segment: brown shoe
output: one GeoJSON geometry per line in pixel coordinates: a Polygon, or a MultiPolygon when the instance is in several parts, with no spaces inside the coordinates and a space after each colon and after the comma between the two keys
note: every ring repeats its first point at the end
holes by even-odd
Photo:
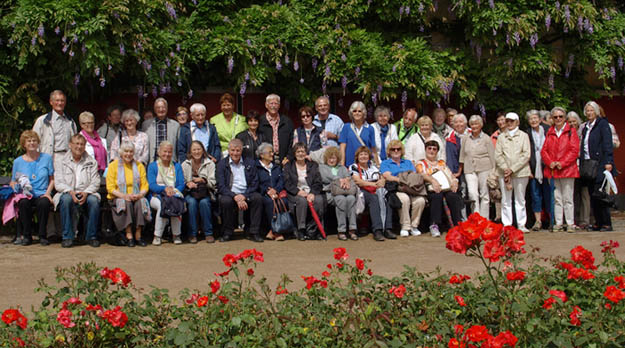
{"type": "Polygon", "coordinates": [[[209,243],[215,243],[215,238],[211,235],[207,236],[206,237],[206,242],[209,243]]]}
{"type": "Polygon", "coordinates": [[[193,236],[189,239],[189,242],[192,244],[196,244],[198,242],[197,237],[193,236]]]}

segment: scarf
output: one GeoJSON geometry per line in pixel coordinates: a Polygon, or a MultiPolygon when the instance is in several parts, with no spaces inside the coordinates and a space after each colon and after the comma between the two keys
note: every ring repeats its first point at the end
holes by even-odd
{"type": "Polygon", "coordinates": [[[381,160],[385,160],[387,159],[386,148],[386,139],[385,139],[387,135],[389,130],[389,126],[388,124],[384,126],[383,127],[378,125],[380,129],[381,142],[380,159],[381,160]]]}
{"type": "MultiPolygon", "coordinates": [[[[119,192],[127,193],[127,187],[124,164],[121,158],[118,161],[117,183],[119,192]]],[[[136,194],[140,193],[140,177],[138,169],[137,162],[133,160],[132,165],[133,176],[133,180],[132,185],[133,185],[132,194],[136,194]]],[[[142,212],[147,221],[151,221],[151,211],[147,200],[145,197],[136,202],[142,205],[141,206],[142,212]]],[[[119,214],[125,210],[126,206],[125,200],[120,198],[114,199],[114,210],[119,214]]]]}
{"type": "Polygon", "coordinates": [[[534,177],[538,182],[542,184],[543,175],[542,164],[541,150],[545,140],[545,136],[543,127],[539,125],[539,131],[537,132],[532,129],[531,134],[533,138],[535,147],[536,165],[535,170],[534,177]]]}
{"type": "Polygon", "coordinates": [[[268,122],[272,128],[272,139],[273,147],[275,154],[279,153],[279,142],[278,131],[280,119],[280,117],[272,117],[267,114],[266,118],[268,122]]]}
{"type": "Polygon", "coordinates": [[[107,166],[107,153],[102,141],[97,132],[94,132],[94,136],[92,137],[84,130],[82,130],[81,133],[85,138],[88,143],[92,146],[94,153],[95,160],[97,161],[99,170],[105,170],[107,166]]]}
{"type": "Polygon", "coordinates": [[[432,126],[432,131],[440,136],[441,139],[445,139],[446,137],[446,133],[445,135],[447,125],[444,122],[442,125],[438,126],[437,125],[433,123],[432,126]]]}
{"type": "Polygon", "coordinates": [[[458,145],[457,143],[457,139],[455,130],[452,130],[449,135],[446,139],[446,141],[448,141],[454,144],[454,145],[458,145]]]}

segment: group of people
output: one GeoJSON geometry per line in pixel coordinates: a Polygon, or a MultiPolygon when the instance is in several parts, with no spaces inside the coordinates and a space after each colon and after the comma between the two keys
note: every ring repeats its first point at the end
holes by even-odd
{"type": "Polygon", "coordinates": [[[532,207],[536,221],[530,229],[539,230],[543,213],[554,221],[547,225],[555,231],[582,229],[612,230],[608,204],[592,193],[601,188],[605,173],[614,172],[613,148],[618,146],[618,138],[595,102],[588,102],[583,110],[588,122],[583,123],[577,114],[556,106],[550,113],[532,110],[526,114],[529,127],[525,132],[519,129],[520,119],[516,113],[498,114],[498,130],[490,136],[483,132],[484,120],[479,114],[468,118],[452,109],[434,109],[432,116],[420,116],[410,107],[394,125],[390,109],[381,105],[374,110],[375,123],[367,123],[367,108],[357,100],[348,109],[349,123],[330,113],[330,100],[324,96],[317,98],[314,109],[305,105],[297,111],[301,126],[295,128],[291,119],[280,114],[280,96],[273,94],[267,95],[264,114],[251,110],[246,117],[234,112],[235,99],[227,93],[220,98],[221,112],[207,120],[205,105],[198,103],[177,109],[176,119],[168,118],[168,103],[163,97],[154,101],[153,117],[144,119],[139,131],[139,112],[115,106],[108,109],[106,123],[96,131],[94,114],[85,111],[79,115],[80,132],[65,111],[66,97],[61,90],[50,93],[51,111],[37,119],[32,130],[23,131],[19,142],[26,153],[14,160],[11,185],[15,193],[6,205],[14,207],[18,228],[17,244],[32,244],[33,212],[37,216],[39,244],[49,245],[47,234],[51,209],[59,212],[63,248],[74,246],[80,212],[86,221],[85,238],[88,244],[97,248],[102,200],[107,201],[115,228],[124,235],[128,246],[148,246],[142,232],[149,222],[154,221],[153,245],[161,245],[168,224],[175,244],[198,242],[198,236],[213,244],[219,223],[219,241],[228,242],[237,228],[244,227],[247,238],[258,243],[266,239],[282,241],[289,236],[272,228],[272,221],[284,206],[292,214],[292,236],[298,240],[321,239],[329,206],[334,208],[338,240],[357,240],[364,228],[370,230],[376,241],[395,238],[420,235],[423,222],[433,237],[439,237],[443,228],[457,225],[473,211],[490,218],[491,204],[495,204],[495,219],[529,233],[524,192],[529,181],[532,207]],[[106,198],[99,196],[101,176],[106,180],[106,198]],[[596,221],[590,226],[590,207],[596,221]],[[576,218],[574,206],[581,207],[576,218]]]}

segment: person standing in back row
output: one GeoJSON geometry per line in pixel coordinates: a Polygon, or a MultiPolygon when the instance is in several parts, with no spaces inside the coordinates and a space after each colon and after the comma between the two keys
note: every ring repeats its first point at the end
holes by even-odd
{"type": "MultiPolygon", "coordinates": [[[[150,163],[156,160],[160,143],[164,141],[168,141],[176,147],[178,136],[180,126],[178,122],[172,119],[168,118],[168,104],[165,98],[157,98],[154,103],[155,118],[145,121],[142,125],[142,131],[148,135],[150,149],[149,161],[150,163]]],[[[174,148],[173,157],[172,159],[175,163],[177,153],[174,148]]]]}
{"type": "Polygon", "coordinates": [[[280,106],[280,97],[276,94],[271,94],[266,97],[265,105],[267,112],[261,116],[258,130],[266,141],[273,145],[274,153],[274,164],[283,165],[288,162],[288,155],[291,149],[291,145],[293,141],[293,137],[294,127],[292,121],[286,116],[279,114],[280,106]]]}

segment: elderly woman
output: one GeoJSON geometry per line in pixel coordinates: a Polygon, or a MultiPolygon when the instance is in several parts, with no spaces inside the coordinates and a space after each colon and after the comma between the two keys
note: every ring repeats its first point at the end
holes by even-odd
{"type": "Polygon", "coordinates": [[[489,136],[482,132],[483,124],[482,116],[474,115],[470,117],[469,123],[471,131],[469,135],[463,137],[462,139],[459,157],[459,162],[462,163],[464,173],[467,184],[469,198],[473,201],[475,205],[472,211],[476,211],[485,218],[489,218],[489,206],[490,202],[487,181],[490,172],[495,166],[494,147],[489,136]]]}
{"type": "MultiPolygon", "coordinates": [[[[400,236],[405,237],[410,235],[417,236],[421,234],[418,228],[426,202],[424,197],[420,196],[413,196],[403,192],[397,192],[396,194],[402,204],[402,207],[399,214],[401,227],[400,236]]],[[[403,159],[404,153],[404,147],[401,141],[397,140],[392,140],[387,147],[387,155],[389,158],[381,163],[380,170],[387,182],[399,182],[398,175],[403,172],[410,171],[415,172],[415,165],[409,160],[403,159]]]]}
{"type": "Polygon", "coordinates": [[[389,239],[396,239],[396,235],[392,231],[392,211],[385,198],[386,189],[384,188],[386,181],[376,166],[371,163],[372,154],[370,149],[363,146],[356,151],[355,158],[355,163],[350,166],[350,172],[355,183],[360,189],[363,194],[365,202],[365,207],[368,207],[374,239],[377,241],[384,241],[385,237],[389,239]]]}
{"type": "Polygon", "coordinates": [[[389,108],[385,106],[378,106],[373,113],[376,121],[372,126],[375,132],[375,142],[377,151],[377,155],[381,161],[388,159],[385,151],[386,145],[390,143],[390,141],[399,139],[395,125],[389,123],[391,119],[391,113],[389,108]]]}
{"type": "Polygon", "coordinates": [[[493,144],[493,146],[496,146],[497,140],[500,135],[506,131],[505,114],[504,112],[498,112],[496,116],[496,118],[497,130],[491,134],[491,140],[493,144]]]}
{"type": "Polygon", "coordinates": [[[517,114],[512,112],[506,114],[506,123],[508,130],[499,136],[495,150],[495,157],[496,167],[498,172],[502,197],[501,201],[502,207],[502,222],[504,226],[509,226],[513,224],[512,203],[512,195],[514,191],[514,205],[518,227],[522,232],[528,232],[526,227],[525,192],[528,180],[531,174],[529,163],[531,148],[528,134],[519,130],[519,118],[517,114]]]}
{"type": "MultiPolygon", "coordinates": [[[[443,209],[443,199],[446,201],[450,211],[453,224],[455,227],[461,220],[461,211],[463,204],[461,196],[457,193],[458,187],[458,180],[453,174],[449,167],[447,167],[444,161],[437,159],[438,155],[439,145],[436,141],[431,140],[425,143],[426,151],[426,158],[417,162],[417,172],[423,175],[424,181],[427,182],[428,199],[430,206],[430,225],[429,229],[432,237],[440,237],[439,225],[442,224],[443,209]]],[[[486,141],[490,143],[489,137],[485,137],[486,141]]]]}
{"type": "Polygon", "coordinates": [[[182,244],[181,235],[181,216],[177,216],[169,218],[165,217],[161,217],[162,201],[162,197],[177,197],[181,199],[184,197],[182,193],[185,187],[184,175],[181,166],[177,163],[172,161],[174,147],[172,143],[168,141],[164,141],[159,145],[158,152],[158,157],[157,161],[150,163],[147,172],[149,187],[151,193],[150,206],[156,210],[153,245],[160,246],[163,233],[168,221],[171,223],[172,233],[174,236],[174,244],[182,244]]]}
{"type": "Polygon", "coordinates": [[[567,231],[571,232],[575,229],[574,216],[574,184],[575,178],[579,177],[579,172],[577,163],[577,159],[579,152],[579,138],[575,129],[566,123],[565,119],[566,111],[560,107],[555,107],[551,112],[551,118],[554,124],[547,133],[545,142],[541,151],[541,155],[545,164],[544,173],[544,178],[549,179],[554,178],[555,192],[554,190],[555,202],[554,210],[555,224],[552,231],[557,232],[563,231],[563,213],[567,227],[567,231]]]}
{"type": "Polygon", "coordinates": [[[185,183],[185,200],[187,204],[190,233],[189,242],[193,244],[197,243],[198,225],[198,210],[205,238],[207,243],[214,243],[211,209],[211,202],[210,191],[214,191],[216,183],[215,170],[216,168],[214,163],[208,156],[203,144],[197,140],[193,140],[187,158],[181,165],[185,183]]]}
{"type": "Polygon", "coordinates": [[[419,127],[419,131],[411,136],[406,145],[406,153],[405,158],[413,162],[413,166],[420,160],[425,158],[425,142],[432,140],[438,141],[440,150],[439,153],[439,159],[446,160],[445,141],[440,136],[432,131],[432,119],[428,116],[422,116],[416,121],[419,127]]]}
{"type": "Polygon", "coordinates": [[[242,155],[244,159],[250,159],[252,160],[257,159],[256,155],[259,147],[264,141],[264,136],[258,131],[260,116],[258,112],[254,110],[250,110],[247,115],[246,120],[248,127],[248,129],[237,134],[236,138],[241,140],[243,143],[243,153],[242,155]]]}
{"type": "Polygon", "coordinates": [[[222,153],[219,140],[218,133],[215,126],[206,121],[206,107],[200,103],[194,103],[190,108],[192,121],[181,126],[179,132],[176,149],[178,158],[182,161],[187,157],[192,141],[197,140],[203,145],[209,159],[216,163],[221,157],[222,153]]]}
{"type": "Polygon", "coordinates": [[[566,121],[577,133],[578,131],[578,136],[581,132],[580,126],[582,123],[582,121],[579,115],[574,111],[569,111],[566,116],[566,121]]]}
{"type": "MultiPolygon", "coordinates": [[[[604,172],[606,170],[612,172],[614,168],[613,146],[612,135],[608,121],[604,118],[599,117],[600,113],[598,104],[593,101],[589,101],[584,108],[584,114],[588,120],[582,130],[580,149],[580,163],[582,184],[590,193],[594,192],[600,188],[605,177],[604,172]],[[586,167],[592,170],[583,170],[586,167]]],[[[612,231],[610,208],[607,204],[591,195],[590,203],[595,219],[595,225],[592,230],[599,231],[612,231]]]]}
{"type": "MultiPolygon", "coordinates": [[[[263,199],[263,204],[266,220],[266,224],[270,225],[273,215],[274,200],[282,199],[285,207],[289,204],[288,200],[284,194],[284,177],[280,166],[273,164],[273,157],[274,153],[272,144],[267,143],[261,143],[257,150],[258,161],[256,167],[258,175],[260,189],[263,199]]],[[[274,232],[270,229],[266,237],[267,239],[281,241],[285,240],[283,235],[274,232]]]]}
{"type": "Polygon", "coordinates": [[[316,163],[306,159],[307,153],[306,145],[303,143],[296,143],[294,147],[295,159],[284,166],[285,186],[289,200],[296,216],[296,236],[298,240],[313,239],[321,239],[315,222],[308,213],[309,207],[309,203],[312,203],[320,219],[323,219],[325,208],[325,204],[323,196],[323,185],[319,171],[319,167],[316,163]]]}
{"type": "Polygon", "coordinates": [[[42,246],[49,245],[46,235],[46,228],[49,214],[53,200],[51,194],[54,187],[54,175],[53,161],[50,155],[39,152],[40,137],[33,130],[25,130],[20,136],[20,146],[25,150],[25,154],[15,159],[13,163],[10,185],[17,194],[21,194],[17,201],[17,210],[19,214],[17,221],[17,230],[21,235],[16,236],[16,243],[26,246],[32,244],[33,224],[33,207],[37,216],[39,241],[42,246]]]}
{"type": "Polygon", "coordinates": [[[121,122],[123,126],[120,133],[114,138],[110,148],[110,156],[111,160],[120,159],[120,144],[126,142],[130,142],[134,144],[134,160],[135,160],[144,164],[145,167],[149,160],[149,140],[147,134],[138,130],[137,127],[140,117],[137,111],[133,109],[128,109],[122,112],[121,122]]]}
{"type": "Polygon", "coordinates": [[[101,138],[95,130],[95,120],[94,115],[90,112],[84,111],[79,116],[79,123],[82,130],[80,133],[85,137],[86,141],[85,149],[88,154],[95,159],[98,165],[98,170],[101,175],[106,168],[108,163],[107,143],[105,138],[101,138]]]}
{"type": "Polygon", "coordinates": [[[552,189],[549,181],[544,179],[543,172],[544,163],[542,159],[541,152],[549,127],[543,122],[543,118],[540,111],[536,110],[529,110],[526,115],[529,126],[526,132],[529,136],[531,152],[530,157],[530,166],[531,174],[529,182],[530,192],[532,200],[532,209],[534,213],[535,222],[531,230],[536,231],[540,230],[542,226],[541,217],[541,212],[544,210],[549,216],[549,220],[552,215],[552,200],[551,193],[552,189]]]}
{"type": "Polygon", "coordinates": [[[351,105],[348,112],[351,122],[344,125],[339,137],[339,141],[342,159],[340,164],[347,166],[352,164],[356,150],[361,146],[365,146],[371,149],[374,154],[374,162],[379,165],[379,159],[377,155],[377,149],[375,143],[375,130],[366,123],[366,108],[363,102],[359,101],[355,101],[351,105]]]}
{"type": "Polygon", "coordinates": [[[185,107],[180,105],[177,109],[176,115],[176,119],[180,125],[181,126],[186,125],[189,119],[189,110],[185,107]]]}
{"type": "Polygon", "coordinates": [[[222,157],[226,157],[229,142],[236,137],[236,135],[248,129],[248,125],[244,120],[244,116],[238,114],[234,112],[235,99],[231,94],[225,93],[220,97],[219,102],[221,110],[221,113],[215,115],[210,118],[210,123],[214,125],[217,130],[220,142],[220,145],[223,152],[222,157]]]}
{"type": "Polygon", "coordinates": [[[299,142],[306,144],[309,153],[321,149],[322,145],[321,140],[322,129],[313,125],[314,110],[308,106],[301,106],[298,112],[301,122],[301,126],[294,130],[293,135],[293,145],[299,142]]]}
{"type": "Polygon", "coordinates": [[[129,247],[133,247],[137,244],[143,247],[148,246],[141,236],[143,226],[151,220],[151,213],[149,205],[145,197],[149,189],[144,165],[140,162],[136,161],[134,153],[136,148],[132,142],[124,141],[119,149],[119,158],[111,162],[108,167],[106,179],[107,197],[111,202],[112,212],[112,217],[117,230],[125,232],[129,247]],[[132,225],[136,226],[133,239],[132,225]]]}
{"type": "Polygon", "coordinates": [[[338,239],[343,241],[347,239],[346,233],[349,232],[350,239],[355,240],[359,239],[356,233],[357,226],[355,208],[356,198],[355,194],[347,194],[351,190],[356,191],[355,185],[351,180],[351,175],[345,166],[340,165],[340,150],[335,147],[329,147],[324,154],[324,163],[319,166],[320,173],[323,184],[323,190],[325,193],[328,204],[334,205],[337,219],[337,223],[338,239]],[[333,194],[331,187],[335,180],[339,186],[346,194],[333,194]],[[346,226],[346,218],[349,222],[346,226]]]}

